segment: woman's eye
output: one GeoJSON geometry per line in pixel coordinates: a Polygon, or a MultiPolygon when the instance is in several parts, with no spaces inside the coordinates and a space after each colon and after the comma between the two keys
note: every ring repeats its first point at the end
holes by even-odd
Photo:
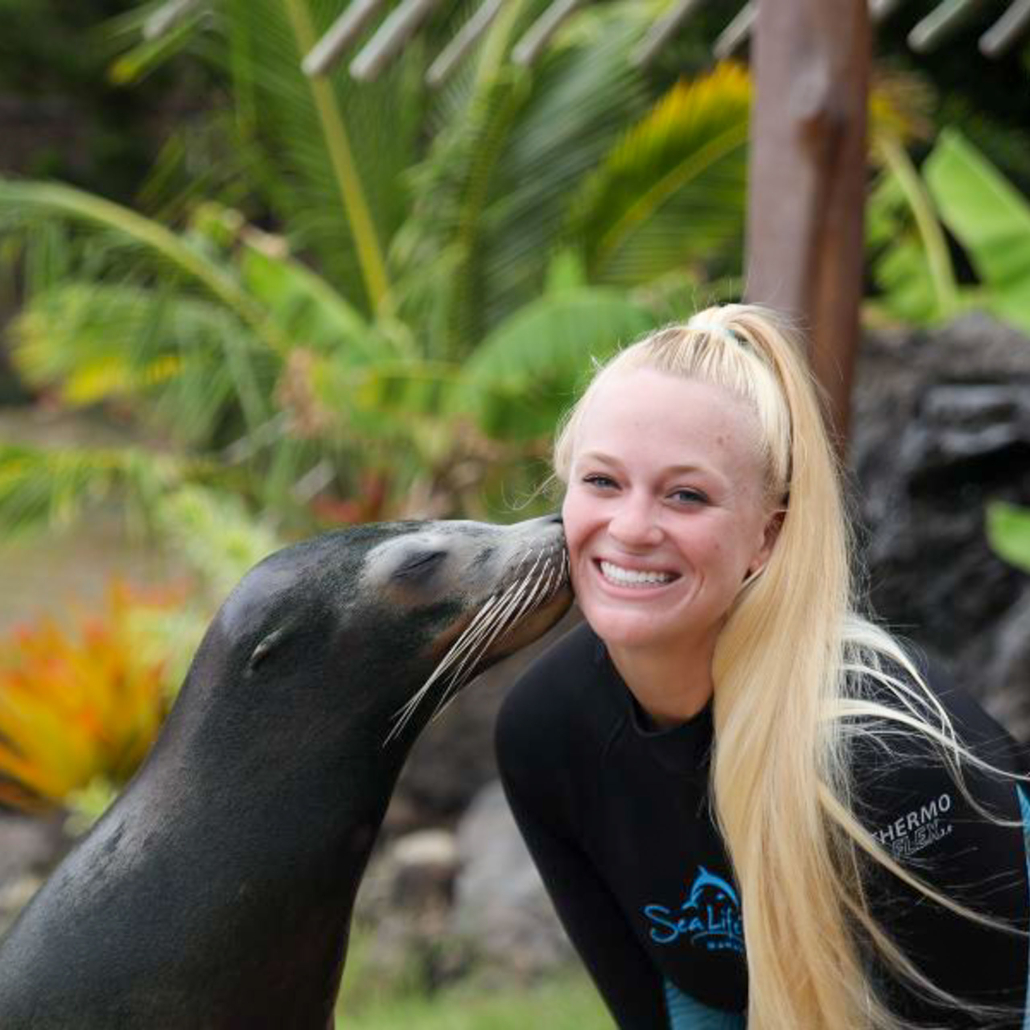
{"type": "Polygon", "coordinates": [[[699,491],[687,488],[683,488],[673,491],[669,496],[682,503],[707,503],[707,497],[699,491]]]}
{"type": "Polygon", "coordinates": [[[593,486],[603,487],[614,486],[614,480],[607,476],[598,474],[591,474],[583,477],[583,482],[593,486]]]}

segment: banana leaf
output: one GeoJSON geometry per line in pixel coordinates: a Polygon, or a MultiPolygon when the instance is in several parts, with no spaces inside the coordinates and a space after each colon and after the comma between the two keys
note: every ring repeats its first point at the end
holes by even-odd
{"type": "Polygon", "coordinates": [[[924,166],[923,173],[942,220],[965,250],[982,284],[978,299],[983,307],[1030,333],[1030,204],[980,152],[954,128],[944,131],[924,166]]]}

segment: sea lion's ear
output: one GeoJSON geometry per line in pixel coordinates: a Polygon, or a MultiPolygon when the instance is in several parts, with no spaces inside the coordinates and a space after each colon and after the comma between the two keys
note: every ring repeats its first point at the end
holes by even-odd
{"type": "Polygon", "coordinates": [[[297,627],[298,623],[293,620],[277,627],[262,638],[251,652],[246,664],[246,672],[251,674],[297,627]]]}

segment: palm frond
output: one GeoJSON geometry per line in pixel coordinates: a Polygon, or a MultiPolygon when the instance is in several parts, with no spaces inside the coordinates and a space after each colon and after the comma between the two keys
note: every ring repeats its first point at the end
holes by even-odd
{"type": "Polygon", "coordinates": [[[727,62],[697,81],[677,83],[638,124],[631,128],[583,188],[571,220],[571,235],[582,247],[591,281],[628,284],[644,283],[675,268],[708,258],[738,241],[742,233],[746,190],[746,156],[751,88],[745,70],[727,62]]]}
{"type": "Polygon", "coordinates": [[[132,10],[117,20],[112,19],[100,28],[111,42],[130,40],[128,47],[114,59],[107,69],[108,79],[117,86],[124,86],[137,83],[193,44],[195,36],[207,19],[207,12],[202,9],[193,10],[166,32],[155,38],[138,41],[140,31],[156,5],[147,4],[132,10]]]}
{"type": "Polygon", "coordinates": [[[290,229],[291,241],[300,251],[314,253],[320,266],[340,292],[365,313],[373,309],[360,268],[359,253],[368,250],[382,251],[400,219],[404,204],[399,175],[415,156],[424,101],[419,78],[425,65],[421,42],[413,40],[400,60],[376,83],[357,85],[343,67],[316,81],[304,77],[299,64],[312,37],[323,33],[338,10],[337,4],[291,0],[288,10],[280,0],[232,0],[224,6],[228,55],[241,135],[255,140],[269,159],[259,171],[262,188],[290,229]],[[355,222],[354,196],[370,215],[355,222]],[[306,14],[310,16],[310,32],[303,28],[306,14]]]}
{"type": "Polygon", "coordinates": [[[36,388],[46,390],[73,407],[117,399],[127,403],[142,423],[150,422],[189,444],[208,445],[219,427],[240,420],[252,428],[270,416],[270,397],[279,365],[278,356],[267,351],[244,324],[215,302],[154,287],[149,289],[126,284],[83,283],[72,281],[31,297],[12,325],[14,362],[27,381],[36,388]]]}
{"type": "Polygon", "coordinates": [[[162,225],[114,202],[62,184],[21,181],[0,178],[0,232],[23,232],[36,229],[41,223],[59,221],[86,226],[100,234],[106,247],[129,249],[173,269],[192,285],[222,302],[272,349],[282,349],[282,341],[270,330],[263,308],[248,297],[230,272],[205,252],[199,241],[193,242],[162,225]]]}
{"type": "MultiPolygon", "coordinates": [[[[499,62],[474,81],[474,92],[452,125],[442,128],[425,162],[412,173],[413,215],[398,238],[399,256],[408,272],[405,285],[413,296],[437,303],[428,316],[432,355],[458,358],[469,352],[486,332],[540,292],[548,258],[565,224],[569,201],[586,173],[603,158],[627,120],[642,114],[648,103],[648,86],[626,57],[654,8],[649,2],[584,8],[530,75],[499,62]]],[[[497,19],[483,54],[508,46],[520,26],[513,6],[507,20],[497,19]]]]}
{"type": "Polygon", "coordinates": [[[377,361],[400,345],[397,338],[386,336],[382,330],[368,320],[321,276],[286,253],[274,252],[264,242],[268,240],[273,248],[277,240],[251,232],[246,236],[239,255],[239,271],[242,283],[251,294],[262,303],[292,346],[307,346],[322,352],[340,351],[351,361],[359,364],[377,361]]]}
{"type": "Polygon", "coordinates": [[[492,438],[523,441],[550,434],[559,416],[573,403],[594,359],[603,360],[617,348],[654,327],[653,317],[646,309],[628,300],[622,292],[601,287],[578,287],[548,295],[520,310],[491,333],[466,364],[465,377],[476,401],[476,414],[483,431],[492,438]]]}
{"type": "Polygon", "coordinates": [[[82,448],[46,449],[0,444],[0,529],[11,537],[49,528],[64,528],[89,508],[117,496],[125,505],[126,517],[152,525],[156,504],[163,493],[187,480],[213,478],[219,471],[209,463],[150,452],[140,448],[82,448]]]}

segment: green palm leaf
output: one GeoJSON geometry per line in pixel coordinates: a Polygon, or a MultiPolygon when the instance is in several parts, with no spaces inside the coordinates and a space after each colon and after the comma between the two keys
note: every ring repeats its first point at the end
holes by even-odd
{"type": "Polygon", "coordinates": [[[1030,332],[1030,204],[981,153],[955,129],[943,131],[933,151],[925,163],[923,173],[944,223],[965,249],[983,285],[978,299],[1001,317],[1030,332]]]}
{"type": "Polygon", "coordinates": [[[1010,564],[1030,573],[1030,509],[999,501],[988,504],[986,514],[986,532],[992,549],[1003,559],[1010,564]]]}
{"type": "Polygon", "coordinates": [[[583,188],[572,219],[572,235],[581,242],[590,281],[630,284],[641,283],[737,244],[743,230],[750,86],[746,73],[736,65],[725,63],[700,80],[678,83],[622,140],[583,188]]]}
{"type": "Polygon", "coordinates": [[[619,291],[598,287],[579,287],[548,295],[520,310],[491,333],[465,366],[465,378],[476,399],[476,414],[485,434],[498,439],[528,440],[552,433],[559,415],[572,404],[593,360],[603,360],[621,345],[629,342],[655,326],[653,316],[619,291]]]}
{"type": "Polygon", "coordinates": [[[151,522],[161,495],[189,479],[205,480],[215,475],[216,469],[207,463],[166,454],[156,454],[140,448],[78,448],[42,449],[0,444],[0,525],[4,533],[12,536],[41,529],[67,526],[87,508],[116,496],[127,503],[127,513],[151,522]]]}
{"type": "Polygon", "coordinates": [[[649,102],[647,82],[627,58],[657,8],[654,3],[638,1],[588,7],[579,12],[530,74],[490,58],[516,39],[529,8],[513,4],[495,26],[480,59],[478,78],[471,80],[467,107],[440,131],[425,162],[413,172],[414,214],[398,239],[408,276],[404,285],[408,291],[437,302],[435,313],[427,317],[433,354],[457,358],[468,353],[486,333],[540,293],[550,253],[560,241],[570,202],[585,175],[603,159],[627,121],[642,114],[649,102]]]}
{"type": "Polygon", "coordinates": [[[254,171],[262,176],[262,188],[290,230],[291,241],[302,251],[311,251],[336,287],[364,312],[373,310],[387,288],[384,248],[400,219],[404,201],[399,175],[414,158],[424,103],[418,84],[425,62],[418,41],[405,48],[405,54],[374,84],[355,84],[344,65],[325,78],[311,80],[300,71],[301,58],[338,13],[338,3],[296,0],[228,0],[224,25],[240,130],[245,138],[256,140],[268,160],[254,171]]]}
{"type": "MultiPolygon", "coordinates": [[[[255,237],[240,250],[239,271],[241,281],[249,293],[261,302],[291,346],[304,345],[323,351],[339,351],[349,361],[361,364],[381,359],[384,353],[402,345],[401,338],[389,337],[380,329],[370,323],[323,278],[303,264],[282,253],[273,253],[255,237]]],[[[268,237],[274,247],[277,238],[268,237]]]]}
{"type": "Polygon", "coordinates": [[[82,283],[73,281],[51,287],[30,299],[13,323],[14,361],[26,380],[37,389],[46,389],[70,407],[115,400],[128,403],[138,417],[172,433],[185,443],[205,445],[230,411],[240,410],[245,424],[252,428],[270,417],[269,398],[279,365],[278,356],[268,351],[234,315],[212,301],[156,287],[144,288],[128,284],[82,283]]]}
{"type": "Polygon", "coordinates": [[[253,332],[273,349],[282,349],[282,340],[269,331],[263,308],[246,295],[233,276],[197,241],[191,241],[168,228],[119,204],[62,184],[19,181],[0,178],[0,233],[33,231],[42,223],[62,222],[84,227],[96,235],[99,243],[107,250],[130,250],[134,259],[142,258],[167,271],[171,270],[194,288],[200,289],[220,301],[250,327],[253,332]]]}

